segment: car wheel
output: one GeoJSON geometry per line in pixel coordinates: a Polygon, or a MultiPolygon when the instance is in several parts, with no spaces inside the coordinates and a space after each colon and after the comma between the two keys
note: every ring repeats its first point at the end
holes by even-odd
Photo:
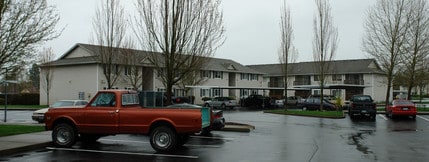
{"type": "Polygon", "coordinates": [[[207,103],[203,106],[205,107],[209,107],[211,106],[207,103]]]}
{"type": "Polygon", "coordinates": [[[226,105],[224,104],[222,104],[221,107],[221,109],[226,109],[226,105]]]}
{"type": "Polygon", "coordinates": [[[416,119],[416,115],[413,115],[412,118],[414,121],[416,119]]]}
{"type": "Polygon", "coordinates": [[[372,121],[376,121],[376,114],[371,115],[370,117],[372,121]]]}
{"type": "Polygon", "coordinates": [[[52,139],[55,146],[60,147],[70,147],[76,143],[77,136],[77,132],[75,128],[69,124],[65,123],[62,123],[55,126],[52,132],[52,139]]]}
{"type": "Polygon", "coordinates": [[[174,150],[178,144],[177,140],[178,138],[178,136],[174,130],[167,126],[157,126],[150,134],[150,143],[154,150],[158,151],[159,152],[168,152],[174,150]]]}
{"type": "Polygon", "coordinates": [[[307,109],[306,105],[305,107],[304,105],[302,108],[303,111],[306,111],[307,109]]]}
{"type": "Polygon", "coordinates": [[[205,136],[209,135],[211,131],[210,127],[207,127],[202,129],[198,132],[194,134],[196,135],[199,136],[205,136]]]}

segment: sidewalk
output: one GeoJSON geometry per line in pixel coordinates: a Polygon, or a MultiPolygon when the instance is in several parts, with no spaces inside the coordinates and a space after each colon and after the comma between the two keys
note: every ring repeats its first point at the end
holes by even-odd
{"type": "Polygon", "coordinates": [[[44,131],[42,132],[32,133],[16,135],[1,137],[0,138],[0,157],[12,154],[19,152],[22,152],[29,151],[43,147],[50,146],[52,141],[51,136],[51,131],[44,131]]]}

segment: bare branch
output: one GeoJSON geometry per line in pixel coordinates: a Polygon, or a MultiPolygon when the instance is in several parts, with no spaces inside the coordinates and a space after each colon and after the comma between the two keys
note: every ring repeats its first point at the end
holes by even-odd
{"type": "Polygon", "coordinates": [[[186,76],[206,64],[207,57],[213,56],[217,48],[224,43],[223,13],[220,9],[221,0],[205,1],[183,0],[164,0],[158,1],[142,0],[138,0],[136,6],[139,14],[135,17],[136,23],[135,32],[139,38],[140,44],[144,50],[148,51],[159,52],[161,56],[155,55],[149,59],[159,73],[160,79],[166,87],[167,93],[167,97],[171,99],[171,93],[172,87],[186,76]]]}
{"type": "Polygon", "coordinates": [[[59,16],[54,7],[47,4],[46,0],[0,0],[0,67],[20,67],[22,62],[27,62],[35,57],[34,56],[35,47],[46,41],[51,40],[58,37],[62,33],[55,30],[56,25],[59,20],[59,16]]]}

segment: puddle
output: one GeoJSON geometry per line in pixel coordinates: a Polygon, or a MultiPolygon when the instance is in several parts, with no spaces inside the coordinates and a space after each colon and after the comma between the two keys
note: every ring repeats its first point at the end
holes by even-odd
{"type": "Polygon", "coordinates": [[[365,141],[367,136],[370,135],[374,134],[375,130],[358,130],[360,131],[354,134],[351,134],[348,139],[349,140],[348,143],[350,145],[355,145],[357,150],[361,152],[366,155],[367,154],[372,154],[373,152],[366,146],[365,145],[365,141]]]}

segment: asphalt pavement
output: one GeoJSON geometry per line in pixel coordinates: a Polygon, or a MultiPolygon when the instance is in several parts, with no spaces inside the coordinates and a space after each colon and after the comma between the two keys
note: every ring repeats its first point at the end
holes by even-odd
{"type": "MultiPolygon", "coordinates": [[[[15,154],[21,152],[29,151],[46,147],[52,146],[51,131],[44,131],[40,132],[24,134],[8,136],[0,137],[0,157],[8,155],[15,154]]],[[[254,126],[246,124],[236,123],[227,122],[225,126],[222,130],[223,131],[249,132],[255,128],[254,126]]],[[[12,123],[7,123],[10,124],[12,123]]]]}

